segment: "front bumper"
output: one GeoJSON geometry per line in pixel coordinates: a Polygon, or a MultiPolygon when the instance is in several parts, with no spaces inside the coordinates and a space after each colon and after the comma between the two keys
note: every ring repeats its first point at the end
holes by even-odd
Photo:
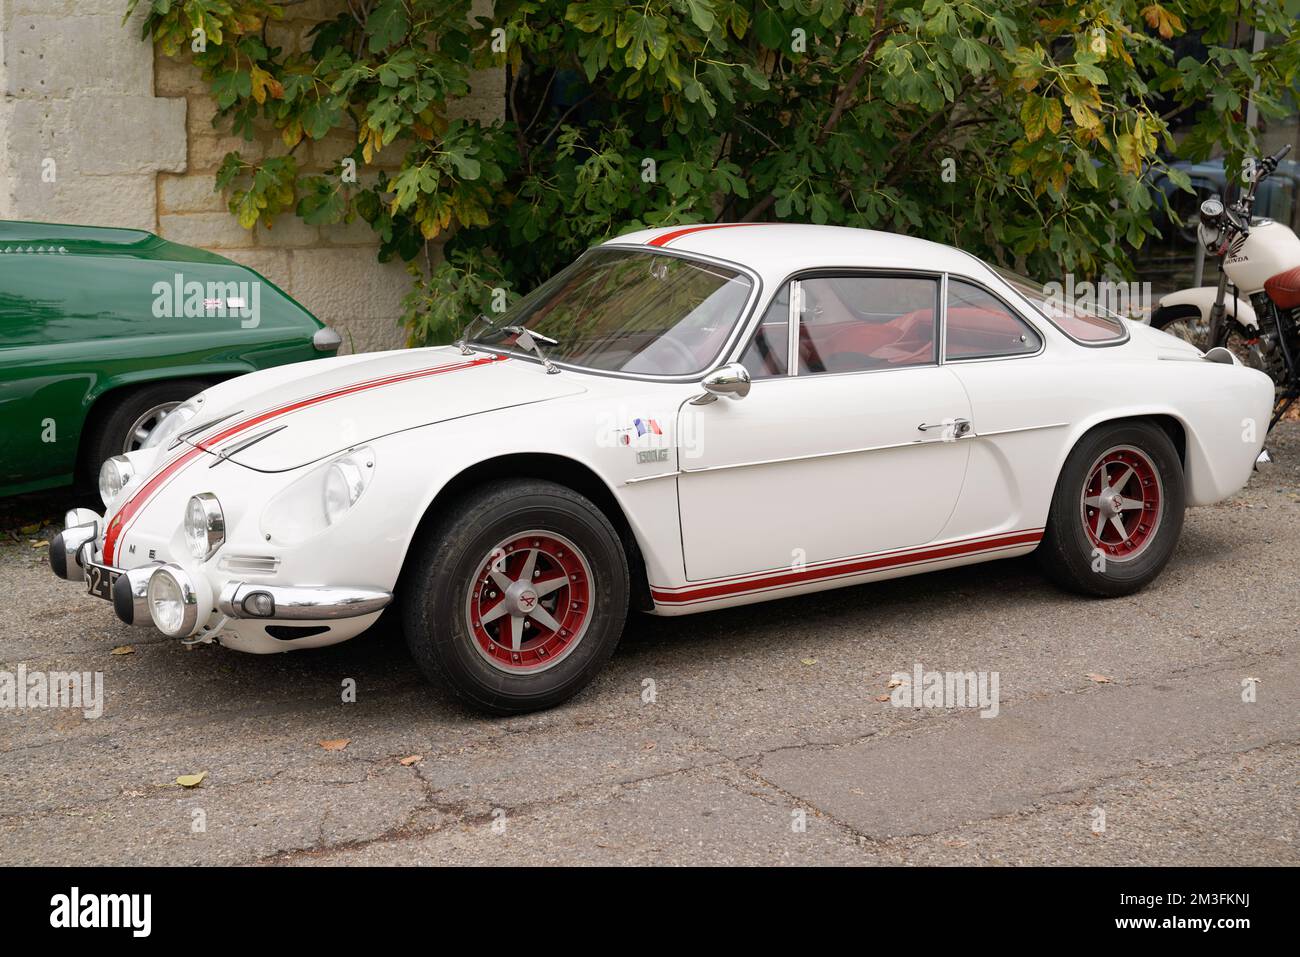
{"type": "Polygon", "coordinates": [[[129,570],[100,564],[98,545],[103,519],[85,509],[67,516],[68,526],[51,540],[49,548],[50,567],[58,577],[72,581],[85,581],[87,569],[93,566],[114,578],[109,598],[119,619],[129,625],[158,624],[148,598],[149,582],[161,571],[178,581],[189,605],[180,627],[169,633],[174,637],[188,638],[205,629],[217,634],[230,621],[272,625],[283,622],[338,622],[374,616],[391,603],[393,593],[379,589],[351,586],[303,586],[258,583],[235,579],[214,583],[176,563],[152,562],[129,570]]]}

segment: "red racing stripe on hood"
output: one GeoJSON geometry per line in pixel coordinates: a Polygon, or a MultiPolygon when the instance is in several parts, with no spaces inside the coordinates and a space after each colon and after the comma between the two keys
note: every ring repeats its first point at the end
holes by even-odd
{"type": "Polygon", "coordinates": [[[183,452],[152,475],[127,501],[107,526],[102,558],[106,564],[113,566],[117,544],[129,525],[152,496],[189,464],[222,443],[258,425],[290,413],[344,396],[416,379],[506,360],[510,357],[495,354],[403,373],[397,373],[337,388],[256,414],[227,427],[211,437],[186,448],[183,452]]]}

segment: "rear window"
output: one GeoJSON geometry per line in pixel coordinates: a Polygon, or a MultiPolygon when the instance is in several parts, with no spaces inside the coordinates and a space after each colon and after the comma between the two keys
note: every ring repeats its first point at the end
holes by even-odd
{"type": "Polygon", "coordinates": [[[1113,344],[1127,340],[1127,330],[1119,317],[1098,304],[1084,305],[1066,300],[1064,296],[1047,295],[1045,286],[1019,274],[994,266],[989,266],[1059,329],[1072,339],[1085,344],[1113,344]]]}

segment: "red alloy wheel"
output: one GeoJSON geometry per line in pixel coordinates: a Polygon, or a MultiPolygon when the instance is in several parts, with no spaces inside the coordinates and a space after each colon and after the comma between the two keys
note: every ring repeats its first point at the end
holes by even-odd
{"type": "Polygon", "coordinates": [[[1082,492],[1080,507],[1085,530],[1094,547],[1112,561],[1126,561],[1137,557],[1153,540],[1162,518],[1163,487],[1152,459],[1144,452],[1132,446],[1118,446],[1107,451],[1096,460],[1090,470],[1082,492]]]}
{"type": "Polygon", "coordinates": [[[492,666],[512,675],[535,673],[556,665],[580,643],[591,619],[591,570],[585,556],[570,540],[554,533],[531,529],[501,542],[486,555],[470,585],[466,606],[467,623],[478,651],[492,666]]]}

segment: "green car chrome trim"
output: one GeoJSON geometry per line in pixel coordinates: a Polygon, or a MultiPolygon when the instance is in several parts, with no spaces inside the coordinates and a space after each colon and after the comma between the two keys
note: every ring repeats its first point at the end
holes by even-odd
{"type": "Polygon", "coordinates": [[[259,273],[218,255],[161,239],[146,231],[7,221],[0,221],[0,496],[70,484],[75,478],[86,419],[143,384],[195,378],[210,383],[248,372],[334,354],[338,337],[327,333],[312,343],[324,324],[259,273]]]}

